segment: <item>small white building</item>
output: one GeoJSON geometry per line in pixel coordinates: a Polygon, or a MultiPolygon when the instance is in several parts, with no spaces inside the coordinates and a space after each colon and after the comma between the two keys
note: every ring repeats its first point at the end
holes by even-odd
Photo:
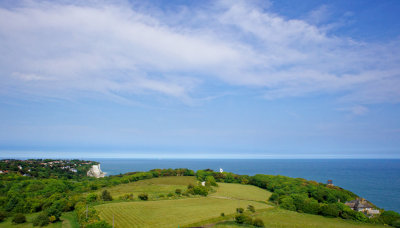
{"type": "Polygon", "coordinates": [[[204,181],[200,183],[202,184],[200,185],[205,186],[206,182],[204,181]]]}
{"type": "Polygon", "coordinates": [[[223,173],[223,169],[221,167],[220,169],[220,173],[223,173]]]}

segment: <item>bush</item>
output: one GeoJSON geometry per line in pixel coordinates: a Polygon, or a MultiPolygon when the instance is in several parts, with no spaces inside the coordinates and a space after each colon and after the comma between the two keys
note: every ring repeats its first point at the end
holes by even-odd
{"type": "Polygon", "coordinates": [[[148,200],[148,194],[146,193],[141,193],[143,194],[139,194],[138,197],[140,200],[144,200],[144,201],[148,200]]]}
{"type": "Polygon", "coordinates": [[[253,212],[254,214],[255,210],[255,209],[253,205],[248,205],[247,209],[251,212],[253,212]]]}
{"type": "Polygon", "coordinates": [[[133,194],[132,193],[130,194],[126,193],[128,194],[124,194],[123,196],[120,196],[120,199],[125,200],[133,200],[134,198],[133,194]]]}
{"type": "Polygon", "coordinates": [[[112,197],[110,193],[111,192],[109,192],[106,190],[104,190],[101,195],[101,199],[104,201],[112,201],[112,197]]]}
{"type": "Polygon", "coordinates": [[[174,196],[174,194],[172,193],[168,193],[167,196],[170,197],[174,196]]]}
{"type": "Polygon", "coordinates": [[[45,226],[49,224],[49,219],[46,213],[40,213],[33,221],[33,225],[36,226],[45,226]]]}
{"type": "Polygon", "coordinates": [[[239,214],[235,216],[235,222],[239,224],[250,224],[251,226],[252,222],[252,219],[248,216],[243,214],[239,214]]]}
{"type": "Polygon", "coordinates": [[[89,202],[93,202],[97,201],[98,196],[96,195],[98,194],[93,193],[89,193],[86,198],[87,201],[89,202]]]}
{"type": "Polygon", "coordinates": [[[339,215],[339,209],[336,204],[325,204],[321,206],[321,214],[325,216],[332,217],[338,217],[339,215]]]}
{"type": "Polygon", "coordinates": [[[53,206],[48,209],[47,209],[46,213],[47,211],[47,216],[49,217],[54,216],[55,220],[52,222],[57,221],[60,219],[62,213],[58,208],[53,205],[53,206]]]}
{"type": "Polygon", "coordinates": [[[2,222],[6,217],[7,219],[7,215],[6,212],[2,211],[0,211],[0,222],[2,222]]]}
{"type": "Polygon", "coordinates": [[[264,223],[263,222],[260,218],[256,218],[256,220],[255,218],[252,225],[258,227],[264,227],[264,223]]]}
{"type": "Polygon", "coordinates": [[[290,196],[286,196],[282,198],[281,201],[280,207],[287,210],[296,211],[296,208],[294,204],[293,198],[290,197],[290,196]]]}
{"type": "Polygon", "coordinates": [[[242,208],[236,208],[236,212],[241,214],[242,213],[244,212],[244,209],[242,208]]]}
{"type": "Polygon", "coordinates": [[[226,215],[223,213],[221,213],[220,216],[223,217],[226,215]]]}
{"type": "Polygon", "coordinates": [[[93,223],[86,226],[86,228],[112,228],[112,226],[106,222],[104,221],[100,221],[93,223]]]}
{"type": "Polygon", "coordinates": [[[12,222],[12,223],[17,224],[25,223],[26,222],[26,218],[24,214],[20,213],[18,213],[13,217],[12,222]]]}
{"type": "Polygon", "coordinates": [[[182,194],[182,190],[180,189],[176,189],[175,192],[177,195],[181,195],[182,194]]]}

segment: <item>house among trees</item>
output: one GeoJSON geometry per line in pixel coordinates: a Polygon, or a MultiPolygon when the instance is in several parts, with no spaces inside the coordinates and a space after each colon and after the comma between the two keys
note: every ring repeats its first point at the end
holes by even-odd
{"type": "Polygon", "coordinates": [[[372,216],[375,215],[380,214],[380,211],[373,208],[373,206],[367,201],[363,198],[359,199],[358,197],[356,200],[349,201],[344,204],[352,208],[350,209],[361,212],[368,214],[372,216]]]}

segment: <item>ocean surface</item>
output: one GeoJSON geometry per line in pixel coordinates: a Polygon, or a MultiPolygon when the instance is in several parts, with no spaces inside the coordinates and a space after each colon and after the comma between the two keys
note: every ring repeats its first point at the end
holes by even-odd
{"type": "Polygon", "coordinates": [[[281,175],[298,178],[298,177],[325,183],[329,179],[333,180],[333,184],[349,190],[370,201],[379,207],[389,210],[393,210],[400,213],[400,159],[393,159],[389,160],[385,159],[105,159],[89,159],[100,162],[102,171],[107,173],[107,175],[113,175],[135,171],[146,171],[157,168],[188,168],[194,170],[210,168],[218,172],[221,167],[224,171],[233,173],[250,175],[261,174],[281,175]]]}

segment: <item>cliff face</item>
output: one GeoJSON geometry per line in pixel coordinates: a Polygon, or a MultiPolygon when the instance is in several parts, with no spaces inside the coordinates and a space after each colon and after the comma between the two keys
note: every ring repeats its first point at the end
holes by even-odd
{"type": "Polygon", "coordinates": [[[100,164],[96,165],[93,165],[89,171],[87,172],[87,176],[90,176],[98,178],[103,177],[104,177],[106,173],[102,172],[100,168],[100,164]]]}

